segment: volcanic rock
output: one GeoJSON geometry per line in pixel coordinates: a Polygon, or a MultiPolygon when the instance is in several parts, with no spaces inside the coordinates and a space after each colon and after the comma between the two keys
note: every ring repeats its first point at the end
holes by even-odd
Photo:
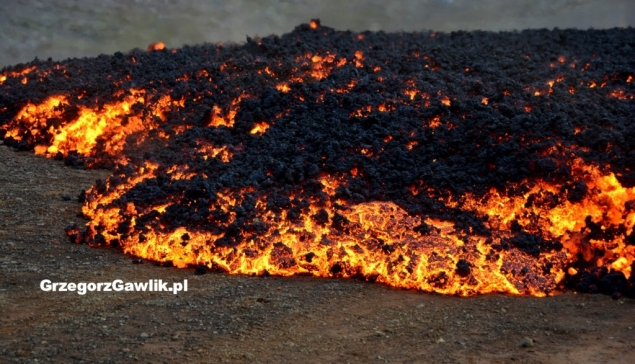
{"type": "Polygon", "coordinates": [[[298,26],[290,34],[253,39],[242,45],[205,45],[168,49],[155,45],[150,52],[139,51],[57,62],[40,60],[4,68],[0,74],[0,135],[7,145],[53,158],[75,168],[109,168],[113,176],[78,195],[88,227],[66,229],[70,240],[97,246],[113,246],[137,257],[176,267],[211,266],[230,273],[358,277],[399,287],[463,295],[493,292],[546,295],[565,286],[580,291],[635,296],[633,269],[635,250],[632,230],[635,177],[634,71],[632,44],[635,29],[586,30],[529,30],[518,32],[397,33],[336,31],[315,22],[298,26]]]}

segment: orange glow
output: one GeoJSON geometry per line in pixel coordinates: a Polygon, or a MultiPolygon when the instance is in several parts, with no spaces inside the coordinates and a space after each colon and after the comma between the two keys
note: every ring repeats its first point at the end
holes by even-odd
{"type": "MultiPolygon", "coordinates": [[[[520,183],[531,187],[523,195],[512,197],[493,188],[483,196],[468,194],[443,201],[446,205],[482,216],[495,241],[511,238],[514,223],[521,229],[550,241],[560,241],[565,246],[561,252],[544,252],[534,257],[512,249],[492,253],[491,243],[478,234],[467,236],[458,232],[450,221],[409,216],[402,208],[391,202],[371,202],[349,205],[338,199],[338,209],[328,200],[325,205],[312,205],[294,222],[286,218],[287,211],[275,213],[266,209],[266,197],[260,197],[255,206],[263,232],[257,235],[245,234],[241,242],[231,248],[210,244],[224,237],[215,230],[176,228],[172,230],[158,227],[143,234],[135,229],[121,230],[120,225],[124,218],[131,218],[131,227],[136,217],[152,212],[160,216],[179,200],[177,196],[170,196],[151,205],[137,206],[133,202],[116,203],[124,194],[140,183],[155,178],[160,169],[173,181],[191,179],[198,174],[186,165],[161,166],[149,161],[136,168],[133,174],[116,176],[106,182],[105,192],[97,193],[95,186],[88,191],[89,196],[81,211],[89,217],[88,232],[94,235],[99,225],[106,240],[117,239],[126,253],[160,262],[172,262],[177,268],[201,264],[231,273],[288,275],[305,274],[321,277],[348,277],[361,275],[392,286],[465,296],[481,293],[500,292],[543,296],[554,290],[567,274],[574,275],[578,271],[565,265],[580,254],[592,260],[594,247],[603,251],[602,263],[630,278],[635,247],[625,243],[625,236],[632,233],[635,223],[635,212],[626,208],[626,203],[635,199],[635,188],[622,187],[614,174],[603,173],[595,166],[574,159],[571,165],[574,178],[585,182],[590,192],[574,203],[562,198],[560,204],[553,206],[533,202],[566,191],[563,186],[540,180],[520,183]],[[607,239],[585,239],[587,215],[595,224],[623,232],[607,239]],[[341,232],[330,225],[321,224],[313,217],[321,210],[330,221],[338,214],[347,222],[347,229],[341,232]],[[533,267],[528,276],[518,277],[513,274],[523,267],[533,267]],[[552,264],[549,275],[542,274],[542,264],[548,261],[552,264]],[[469,260],[469,270],[457,271],[457,264],[469,260]],[[424,236],[413,229],[423,224],[429,227],[424,236]]],[[[132,114],[133,103],[153,101],[156,117],[163,117],[162,111],[182,106],[183,102],[165,96],[157,100],[141,90],[132,90],[115,102],[92,108],[84,108],[58,132],[50,145],[37,145],[36,152],[49,156],[67,151],[71,142],[78,153],[91,153],[101,135],[109,135],[109,145],[115,150],[118,132],[134,133],[144,119],[128,121],[129,130],[121,130],[122,114],[132,114]]],[[[63,96],[55,96],[41,103],[26,105],[13,122],[17,127],[20,122],[27,123],[36,135],[43,129],[48,131],[47,119],[63,117],[69,99],[63,96]]],[[[198,140],[193,150],[195,155],[206,160],[216,158],[225,163],[231,162],[234,148],[198,140]]],[[[222,228],[237,220],[231,207],[240,203],[247,190],[233,191],[215,191],[215,206],[229,215],[222,228]]],[[[332,197],[345,180],[323,174],[320,180],[324,194],[332,197]]],[[[260,135],[268,130],[269,123],[256,123],[250,133],[260,135]]],[[[435,116],[427,125],[433,129],[441,125],[441,116],[435,116]]],[[[10,128],[6,133],[18,141],[21,135],[18,128],[10,128]]],[[[425,190],[411,184],[409,191],[414,197],[425,190]]],[[[361,148],[358,152],[367,157],[374,157],[371,148],[361,148]]],[[[356,166],[350,170],[350,176],[359,177],[362,173],[356,166]]],[[[388,111],[393,107],[383,102],[377,111],[388,111]]],[[[418,145],[416,141],[408,141],[405,148],[412,150],[418,145]]],[[[218,106],[212,113],[226,117],[218,106]]],[[[237,108],[239,97],[230,104],[237,108]]],[[[393,136],[386,136],[383,142],[390,142],[393,136]]],[[[369,106],[362,111],[371,112],[373,107],[369,106]]]]}
{"type": "Polygon", "coordinates": [[[391,105],[392,104],[381,103],[380,104],[378,107],[378,111],[383,112],[390,112],[395,110],[395,106],[391,105]]]}
{"type": "Polygon", "coordinates": [[[368,105],[368,106],[358,109],[349,115],[352,117],[354,116],[357,117],[367,117],[370,113],[372,110],[372,106],[368,105]]]}
{"type": "Polygon", "coordinates": [[[235,115],[237,114],[239,108],[239,104],[243,96],[240,96],[232,100],[230,108],[225,112],[218,106],[214,105],[212,109],[212,117],[209,126],[218,127],[222,126],[229,127],[233,127],[235,119],[235,115]]]}
{"type": "Polygon", "coordinates": [[[200,156],[205,160],[208,160],[208,158],[220,158],[221,161],[228,164],[233,156],[233,153],[225,146],[219,147],[215,147],[210,143],[204,140],[200,140],[196,142],[197,148],[196,154],[200,156]]]}
{"type": "MultiPolygon", "coordinates": [[[[485,242],[479,237],[459,238],[452,222],[412,217],[392,202],[371,202],[350,206],[338,212],[348,223],[345,232],[335,232],[331,226],[318,224],[312,217],[319,209],[313,207],[295,224],[271,212],[263,211],[258,220],[267,228],[261,236],[245,238],[238,246],[230,248],[218,247],[211,249],[209,243],[222,237],[211,231],[191,231],[183,227],[170,231],[152,230],[142,236],[133,230],[122,242],[125,253],[157,261],[171,261],[176,267],[185,267],[192,264],[202,264],[236,274],[262,274],[266,272],[283,276],[306,274],[321,277],[341,276],[346,277],[359,274],[393,286],[466,296],[478,293],[503,292],[523,294],[545,295],[540,291],[514,282],[509,274],[499,270],[508,258],[520,265],[530,263],[521,255],[499,256],[493,260],[488,257],[485,242]],[[467,258],[474,258],[470,276],[455,273],[457,262],[467,258]],[[422,223],[433,227],[429,233],[423,236],[413,230],[422,223]],[[181,239],[186,233],[189,239],[183,245],[181,239]]],[[[122,194],[121,190],[113,187],[102,197],[88,202],[82,211],[92,219],[88,229],[98,225],[111,226],[118,222],[123,211],[134,214],[152,210],[163,214],[170,202],[142,208],[129,203],[124,207],[109,204],[122,194]]],[[[153,177],[157,167],[147,163],[125,182],[133,185],[153,177]]],[[[341,182],[325,175],[321,180],[324,193],[332,196],[341,182]]],[[[216,197],[221,206],[233,206],[241,201],[227,192],[218,192],[216,197]]],[[[170,170],[174,179],[187,177],[187,171],[170,170]]],[[[337,211],[329,204],[324,209],[328,218],[333,218],[337,211]]],[[[121,238],[121,233],[112,233],[116,229],[107,229],[106,238],[121,238]]],[[[262,209],[266,201],[256,203],[256,209],[262,209]]],[[[414,193],[418,193],[415,186],[410,186],[414,193]]]]}
{"type": "MultiPolygon", "coordinates": [[[[168,83],[203,80],[204,88],[180,84],[172,93],[160,96],[154,91],[158,81],[145,89],[121,88],[101,101],[90,88],[74,93],[53,95],[26,103],[2,127],[13,141],[33,141],[34,153],[52,158],[77,154],[84,157],[105,156],[127,168],[126,173],[116,172],[103,185],[91,187],[81,211],[88,217],[86,240],[95,245],[116,240],[125,253],[157,262],[170,262],[179,267],[201,265],[235,274],[309,275],[319,277],[360,277],[402,288],[464,296],[495,292],[544,296],[561,287],[565,277],[585,272],[586,263],[632,275],[635,245],[626,243],[635,228],[635,215],[630,202],[635,200],[635,188],[624,187],[608,169],[567,154],[553,163],[589,190],[572,199],[575,188],[553,177],[512,182],[486,190],[476,188],[453,195],[426,185],[424,178],[401,186],[408,202],[370,201],[359,203],[368,191],[390,187],[371,185],[362,179],[380,171],[368,168],[370,158],[407,169],[400,157],[421,152],[421,163],[430,164],[429,173],[443,173],[443,163],[456,163],[451,149],[440,151],[434,143],[441,139],[450,146],[462,143],[456,134],[465,126],[491,128],[470,150],[475,154],[459,158],[478,157],[486,143],[497,144],[518,137],[519,143],[534,143],[531,136],[502,133],[498,126],[480,122],[493,114],[503,122],[512,113],[536,111],[534,115],[519,115],[528,123],[539,117],[563,88],[579,99],[596,93],[604,103],[625,107],[623,100],[633,100],[630,87],[623,84],[623,74],[594,81],[586,78],[576,87],[557,83],[565,80],[556,70],[545,69],[544,77],[519,86],[509,82],[498,88],[475,89],[468,94],[472,103],[490,104],[487,95],[495,95],[491,107],[468,110],[441,108],[460,104],[453,85],[434,92],[443,86],[419,78],[403,80],[390,73],[390,63],[374,63],[366,43],[355,43],[359,47],[337,54],[308,46],[285,61],[264,64],[262,58],[253,57],[258,79],[269,95],[247,94],[256,91],[255,83],[225,83],[219,72],[229,80],[251,80],[240,64],[225,60],[221,64],[169,75],[168,83]],[[323,102],[318,111],[339,127],[347,122],[356,127],[375,130],[375,134],[332,149],[355,155],[352,162],[331,168],[334,151],[313,157],[333,174],[304,173],[300,157],[297,170],[269,167],[235,176],[211,175],[213,166],[232,167],[221,163],[245,163],[241,153],[261,153],[247,148],[267,148],[273,132],[289,124],[288,138],[294,138],[304,120],[291,109],[307,99],[323,102]],[[186,133],[176,152],[198,163],[140,160],[123,149],[133,147],[145,152],[149,143],[167,146],[167,138],[186,133]],[[234,180],[243,186],[261,178],[257,175],[311,183],[290,184],[278,193],[303,209],[271,208],[273,196],[255,193],[258,187],[229,187],[234,180]],[[521,234],[563,245],[563,249],[540,249],[535,253],[507,247],[521,234]],[[187,217],[202,222],[194,228],[166,222],[171,209],[181,208],[190,194],[196,196],[187,217]],[[144,189],[159,182],[179,191],[142,204],[129,196],[144,189]],[[435,198],[429,206],[447,208],[450,213],[414,212],[405,210],[422,197],[435,198]],[[211,188],[202,182],[194,192],[180,189],[186,181],[202,177],[224,182],[211,188]],[[459,220],[448,220],[456,211],[485,226],[481,232],[459,220]],[[142,232],[135,224],[150,216],[155,224],[142,232]],[[501,89],[506,86],[523,99],[501,101],[500,93],[511,97],[511,91],[501,89]],[[220,135],[218,145],[205,140],[208,132],[220,135]],[[219,128],[195,134],[192,125],[219,128]],[[231,226],[234,240],[225,244],[231,226]],[[319,192],[307,197],[305,188],[319,192]],[[397,154],[383,153],[397,146],[397,154]],[[591,233],[594,228],[612,234],[591,233]],[[608,87],[601,94],[597,84],[608,87]]],[[[0,84],[29,83],[29,89],[41,74],[32,66],[18,72],[1,73],[0,84]]],[[[482,164],[483,173],[505,172],[506,162],[493,159],[482,164]]],[[[564,133],[585,133],[580,120],[557,126],[564,133]]],[[[134,83],[130,75],[108,81],[117,86],[134,83]]],[[[560,64],[571,74],[566,56],[560,56],[550,67],[560,64]]],[[[314,150],[315,145],[290,145],[289,150],[314,150]]],[[[433,71],[440,68],[429,56],[421,55],[433,71]]],[[[165,50],[162,42],[148,46],[148,52],[165,50]]],[[[462,75],[463,80],[476,81],[479,72],[462,75]]],[[[364,35],[347,33],[348,40],[364,40],[364,35]]],[[[310,29],[319,29],[320,23],[312,19],[310,29]]],[[[564,148],[559,144],[542,157],[564,148]]],[[[591,68],[587,62],[581,71],[591,68]]]]}
{"type": "Polygon", "coordinates": [[[162,42],[158,42],[156,43],[152,43],[149,45],[147,50],[150,52],[155,51],[160,51],[165,49],[166,47],[164,43],[162,42]]]}
{"type": "Polygon", "coordinates": [[[441,125],[441,121],[439,116],[435,116],[429,123],[428,126],[433,129],[436,128],[441,125]]]}
{"type": "Polygon", "coordinates": [[[417,91],[415,90],[406,90],[405,93],[410,99],[410,100],[414,100],[417,94],[417,91]]]}
{"type": "MultiPolygon", "coordinates": [[[[537,200],[544,196],[561,193],[562,187],[545,182],[536,183],[524,196],[508,198],[494,190],[482,198],[467,196],[464,208],[473,209],[480,214],[489,216],[488,224],[490,228],[502,231],[510,228],[513,220],[524,229],[535,234],[541,234],[546,240],[557,240],[562,242],[568,259],[574,259],[579,252],[591,260],[589,248],[596,247],[606,252],[604,257],[613,269],[623,272],[626,277],[630,277],[631,272],[630,263],[635,259],[635,246],[625,244],[625,236],[631,233],[635,224],[635,211],[629,211],[625,206],[627,201],[635,199],[635,188],[626,188],[621,186],[614,174],[603,174],[597,167],[585,164],[580,160],[575,160],[572,165],[574,176],[584,181],[591,192],[580,202],[571,202],[565,199],[559,204],[553,207],[542,206],[534,204],[528,206],[527,201],[531,199],[537,200]],[[587,224],[585,220],[588,217],[599,226],[610,227],[624,226],[627,230],[623,235],[605,240],[588,240],[588,246],[581,243],[580,238],[584,235],[587,224]]],[[[556,272],[557,281],[563,278],[565,272],[556,272]]]]}
{"type": "Polygon", "coordinates": [[[313,29],[317,29],[319,26],[318,22],[315,20],[311,20],[310,23],[310,28],[313,29]]]}
{"type": "Polygon", "coordinates": [[[611,92],[610,96],[621,100],[631,100],[635,97],[634,96],[633,94],[628,94],[623,90],[619,89],[621,90],[615,90],[611,92]]]}
{"type": "MultiPolygon", "coordinates": [[[[265,232],[257,237],[247,237],[233,248],[211,247],[208,242],[221,238],[212,231],[191,231],[181,226],[173,231],[154,230],[145,234],[141,243],[139,233],[134,232],[122,242],[125,253],[158,261],[170,261],[179,268],[198,263],[218,268],[230,273],[249,274],[269,273],[283,276],[306,274],[321,277],[362,275],[392,286],[466,296],[478,293],[500,292],[545,296],[544,289],[553,290],[566,274],[577,274],[575,269],[564,270],[563,262],[579,253],[585,254],[585,247],[579,244],[576,236],[584,233],[586,215],[603,226],[625,225],[630,233],[635,223],[635,213],[624,209],[625,202],[635,198],[635,189],[622,188],[612,174],[601,174],[598,169],[576,161],[573,172],[585,180],[592,191],[584,200],[573,203],[567,201],[556,207],[528,206],[527,201],[531,196],[560,191],[560,187],[541,181],[523,196],[508,198],[494,190],[482,197],[469,195],[448,204],[489,217],[487,224],[496,232],[492,239],[503,239],[509,236],[512,219],[529,231],[542,233],[545,239],[561,238],[566,248],[560,253],[546,253],[533,257],[512,251],[501,251],[494,255],[482,236],[459,237],[452,222],[412,217],[392,202],[371,202],[349,206],[336,211],[329,203],[324,208],[327,217],[333,218],[337,212],[347,221],[347,231],[334,231],[332,226],[319,224],[312,217],[319,209],[313,206],[295,223],[271,212],[263,210],[258,220],[267,227],[265,232]],[[517,280],[512,272],[523,267],[538,265],[547,258],[556,263],[551,268],[552,275],[540,278],[541,288],[532,285],[533,278],[517,280]],[[464,258],[471,262],[469,273],[457,273],[455,266],[464,258]],[[432,227],[426,235],[417,234],[413,229],[423,223],[432,227]],[[536,221],[544,230],[533,231],[536,221]],[[186,232],[189,237],[185,245],[181,238],[186,232]],[[375,246],[380,241],[380,250],[375,246]]],[[[83,212],[92,218],[90,226],[102,225],[111,226],[107,238],[121,238],[112,224],[119,220],[121,207],[107,203],[122,193],[112,187],[106,195],[87,204],[83,212]]],[[[610,241],[590,240],[591,246],[598,246],[608,252],[604,258],[613,269],[621,271],[628,277],[635,250],[625,244],[621,236],[610,241]]],[[[128,183],[135,184],[152,177],[156,168],[151,163],[129,178],[128,183]]],[[[216,193],[221,206],[233,206],[239,203],[241,193],[233,195],[229,191],[216,193]]],[[[323,193],[332,196],[341,183],[337,178],[322,176],[323,193]]],[[[187,170],[169,169],[173,179],[188,178],[187,170]]],[[[160,214],[171,204],[164,202],[144,209],[153,209],[160,214]]],[[[140,209],[130,203],[124,209],[139,214],[140,209]]],[[[261,210],[267,203],[261,199],[255,206],[261,210]]],[[[409,186],[413,196],[419,193],[417,186],[409,186]]],[[[359,175],[357,168],[352,168],[351,175],[359,175]]]]}
{"type": "Polygon", "coordinates": [[[37,70],[36,66],[31,66],[19,71],[9,72],[5,72],[1,74],[0,75],[0,85],[2,85],[9,77],[14,78],[18,78],[22,76],[23,76],[20,83],[25,84],[29,81],[28,80],[26,76],[37,70]]]}
{"type": "Polygon", "coordinates": [[[264,134],[269,127],[269,124],[268,124],[264,122],[259,122],[261,123],[258,123],[251,129],[250,134],[254,135],[260,135],[264,134]]]}
{"type": "Polygon", "coordinates": [[[362,62],[364,58],[363,53],[359,50],[355,52],[355,64],[357,68],[361,68],[363,67],[363,63],[362,62]]]}
{"type": "Polygon", "coordinates": [[[131,89],[128,94],[119,102],[106,104],[99,108],[92,108],[80,107],[76,118],[57,126],[48,125],[49,120],[63,117],[63,107],[70,104],[65,96],[52,96],[39,105],[29,103],[17,114],[15,118],[7,127],[7,136],[19,141],[23,136],[21,132],[25,125],[30,125],[30,134],[35,136],[48,134],[55,135],[47,144],[36,144],[35,153],[52,157],[60,153],[65,156],[72,151],[84,156],[92,156],[99,141],[104,152],[112,156],[122,155],[126,137],[130,135],[147,135],[149,130],[157,127],[151,116],[156,116],[160,119],[164,118],[163,111],[179,105],[179,102],[174,102],[167,95],[156,101],[153,113],[148,119],[132,113],[132,106],[136,103],[144,103],[147,97],[144,90],[131,89]],[[125,126],[121,123],[126,118],[125,126]]]}
{"type": "Polygon", "coordinates": [[[290,87],[286,84],[282,83],[284,84],[280,84],[276,85],[276,89],[281,92],[283,92],[285,93],[290,91],[290,87]]]}

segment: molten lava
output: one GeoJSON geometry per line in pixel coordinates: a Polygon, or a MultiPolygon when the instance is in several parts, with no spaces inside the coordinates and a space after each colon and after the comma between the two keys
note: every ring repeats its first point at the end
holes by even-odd
{"type": "Polygon", "coordinates": [[[113,175],[82,194],[86,228],[68,227],[71,240],[97,246],[112,245],[134,256],[180,267],[203,266],[235,274],[311,275],[321,277],[353,277],[404,288],[464,296],[492,292],[545,296],[568,286],[579,291],[635,295],[635,144],[632,55],[611,45],[633,38],[635,30],[498,33],[341,33],[312,21],[281,37],[273,36],[233,46],[210,45],[167,51],[162,43],[126,54],[60,62],[33,62],[4,69],[0,75],[0,134],[8,145],[60,160],[77,167],[112,167],[113,175]],[[594,54],[611,54],[610,61],[599,61],[594,54]]]}

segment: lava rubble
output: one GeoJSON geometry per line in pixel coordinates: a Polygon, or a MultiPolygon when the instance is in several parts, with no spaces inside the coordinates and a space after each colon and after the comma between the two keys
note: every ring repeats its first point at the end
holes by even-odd
{"type": "Polygon", "coordinates": [[[161,47],[59,62],[38,60],[5,68],[0,72],[0,137],[10,146],[59,160],[78,168],[109,168],[113,174],[80,195],[87,226],[66,228],[72,242],[115,247],[133,256],[179,267],[205,267],[230,273],[352,277],[404,288],[464,296],[492,292],[545,296],[564,289],[635,297],[635,125],[634,121],[635,29],[583,30],[527,30],[519,32],[400,33],[335,31],[314,20],[285,35],[246,40],[244,45],[209,44],[172,49],[161,47]]]}

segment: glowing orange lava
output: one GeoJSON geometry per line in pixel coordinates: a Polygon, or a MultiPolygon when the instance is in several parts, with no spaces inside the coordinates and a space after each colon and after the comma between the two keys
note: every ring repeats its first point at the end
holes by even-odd
{"type": "MultiPolygon", "coordinates": [[[[614,173],[581,157],[585,151],[571,142],[571,154],[557,152],[565,148],[542,135],[491,132],[465,153],[490,158],[481,146],[497,147],[517,136],[514,146],[545,143],[536,155],[553,157],[553,168],[540,177],[513,179],[513,169],[505,171],[496,159],[483,159],[484,176],[497,171],[508,178],[495,187],[474,188],[475,182],[459,194],[427,183],[467,156],[434,149],[431,140],[438,137],[448,146],[463,143],[454,132],[486,115],[494,119],[482,129],[492,130],[516,117],[523,123],[546,123],[542,115],[558,97],[587,98],[596,93],[606,103],[621,105],[633,101],[631,74],[579,80],[568,77],[574,72],[594,73],[592,62],[571,63],[575,57],[561,55],[543,64],[546,74],[525,84],[490,87],[480,80],[465,94],[453,92],[454,85],[436,85],[430,79],[400,78],[399,72],[390,73],[390,62],[374,62],[374,48],[363,46],[364,34],[351,34],[355,47],[336,52],[325,47],[305,47],[285,60],[263,61],[266,50],[242,63],[226,60],[180,73],[175,71],[140,88],[133,81],[134,65],[148,61],[138,54],[128,56],[131,73],[108,81],[112,96],[79,89],[22,101],[1,126],[5,139],[22,144],[47,158],[83,157],[89,167],[105,161],[118,166],[111,178],[88,189],[82,211],[89,221],[82,239],[93,245],[118,245],[126,254],[183,267],[202,265],[234,274],[310,275],[320,277],[355,277],[396,287],[464,296],[496,292],[545,296],[561,288],[566,277],[580,274],[587,266],[602,267],[631,278],[635,245],[627,242],[635,227],[635,188],[622,186],[614,173]],[[345,126],[355,130],[350,139],[321,148],[324,140],[311,140],[258,160],[258,165],[305,150],[318,149],[310,164],[300,158],[292,167],[221,173],[242,162],[246,153],[263,154],[278,145],[265,143],[272,134],[283,133],[285,142],[299,139],[298,123],[319,123],[294,116],[291,109],[317,108],[338,134],[345,126]],[[358,182],[362,191],[389,188],[362,179],[378,171],[362,168],[366,160],[375,160],[407,170],[399,160],[406,155],[431,166],[428,172],[401,187],[409,200],[428,196],[433,201],[414,214],[407,204],[350,192],[348,188],[358,182]],[[176,153],[175,163],[145,156],[146,150],[160,150],[172,138],[191,132],[195,135],[163,154],[176,153]],[[431,213],[440,208],[469,217],[481,227],[431,213]],[[353,154],[357,159],[339,166],[328,165],[327,154],[353,154]],[[555,170],[570,173],[569,183],[553,177],[555,170]],[[289,184],[274,187],[271,174],[289,184]],[[150,202],[135,197],[157,193],[150,202]],[[361,135],[369,129],[377,133],[373,139],[361,135]],[[253,192],[271,187],[271,195],[253,192]],[[274,199],[289,201],[278,209],[274,199]],[[167,221],[168,215],[190,220],[167,221]],[[388,130],[393,116],[399,126],[388,130]],[[134,147],[140,150],[133,156],[126,152],[134,147]],[[208,180],[222,181],[216,189],[208,180]]],[[[33,66],[0,74],[1,87],[31,87],[49,74],[33,66]]],[[[442,73],[447,64],[417,50],[407,54],[419,63],[411,67],[425,75],[442,73]]],[[[590,139],[576,120],[565,121],[559,133],[590,139]]],[[[161,42],[151,44],[144,56],[172,56],[161,42]]],[[[460,75],[467,83],[479,70],[469,64],[459,64],[460,75]]],[[[325,30],[315,19],[304,30],[317,37],[325,30]]],[[[502,159],[514,149],[495,149],[502,159]]],[[[620,149],[604,144],[609,153],[620,153],[620,149]]],[[[249,45],[263,47],[264,41],[249,45]]]]}
{"type": "Polygon", "coordinates": [[[7,135],[18,142],[24,138],[35,138],[37,142],[34,148],[36,153],[50,157],[54,157],[59,154],[67,156],[71,151],[83,156],[92,156],[97,148],[113,157],[122,155],[126,138],[130,136],[136,136],[140,144],[144,139],[148,132],[158,126],[153,117],[164,118],[163,111],[176,107],[183,106],[178,102],[172,101],[169,96],[162,96],[157,100],[153,100],[152,114],[147,116],[137,115],[131,110],[136,103],[145,104],[147,95],[144,90],[131,89],[123,97],[121,101],[104,105],[100,107],[92,108],[81,106],[73,117],[67,117],[65,113],[70,104],[69,98],[62,96],[53,96],[38,104],[28,103],[6,127],[7,135]],[[63,119],[63,123],[55,125],[51,121],[63,119]],[[25,135],[24,131],[26,125],[31,129],[25,135]]]}

